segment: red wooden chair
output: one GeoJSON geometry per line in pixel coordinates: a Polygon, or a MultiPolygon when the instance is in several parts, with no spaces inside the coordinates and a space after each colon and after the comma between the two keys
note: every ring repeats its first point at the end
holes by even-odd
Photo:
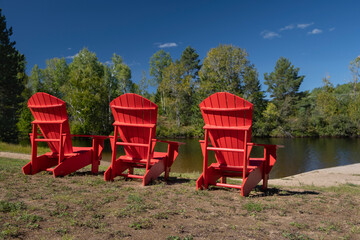
{"type": "Polygon", "coordinates": [[[203,172],[197,181],[197,189],[207,189],[208,185],[241,189],[241,196],[247,196],[254,187],[263,179],[263,189],[266,189],[270,171],[276,160],[276,155],[277,145],[254,144],[250,142],[251,134],[253,105],[247,101],[230,93],[220,92],[212,95],[199,104],[205,124],[205,139],[200,141],[203,155],[203,172]],[[263,146],[265,155],[261,158],[249,158],[253,146],[263,146]],[[226,177],[242,177],[242,184],[238,185],[226,183],[226,177]],[[208,151],[214,151],[217,163],[214,163],[208,166],[208,151]],[[210,147],[209,138],[212,145],[210,147]],[[221,178],[220,182],[217,181],[221,178]]]}
{"type": "Polygon", "coordinates": [[[64,176],[80,169],[92,163],[92,173],[98,173],[98,168],[102,156],[103,142],[108,137],[89,135],[70,135],[70,131],[65,102],[53,96],[46,93],[39,92],[33,95],[28,101],[28,105],[35,119],[32,123],[33,130],[30,136],[32,146],[31,155],[31,161],[22,168],[25,174],[34,174],[45,170],[53,173],[53,177],[60,176],[64,176]],[[72,147],[71,136],[82,137],[93,137],[93,147],[72,147]],[[37,146],[38,142],[46,142],[52,151],[37,157],[37,146]],[[38,133],[38,127],[41,133],[38,133]]]}
{"type": "Polygon", "coordinates": [[[114,136],[110,137],[112,152],[112,161],[110,166],[106,171],[103,178],[107,181],[113,180],[117,176],[123,176],[129,178],[135,178],[142,179],[144,186],[164,172],[165,181],[168,178],[171,167],[178,154],[178,148],[182,143],[176,142],[155,140],[157,116],[157,105],[145,98],[136,94],[130,93],[119,96],[110,103],[113,114],[115,120],[114,124],[114,136]],[[153,152],[156,142],[168,143],[168,148],[167,152],[153,152]],[[124,146],[125,154],[117,159],[117,146],[124,146]],[[145,168],[145,173],[143,176],[134,174],[134,168],[145,168]],[[120,137],[121,142],[117,141],[120,137]]]}

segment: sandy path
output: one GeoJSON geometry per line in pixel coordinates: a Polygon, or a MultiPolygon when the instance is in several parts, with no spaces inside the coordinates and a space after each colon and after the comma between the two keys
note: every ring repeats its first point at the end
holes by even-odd
{"type": "MultiPolygon", "coordinates": [[[[360,185],[360,163],[354,164],[323,169],[316,170],[295,175],[279,179],[270,179],[268,183],[272,185],[287,186],[300,186],[304,185],[325,186],[334,186],[348,183],[360,185]]],[[[9,158],[30,160],[30,155],[28,154],[13,153],[7,152],[0,152],[0,157],[9,158]]],[[[101,166],[109,166],[110,163],[105,161],[101,161],[101,166]]]]}
{"type": "Polygon", "coordinates": [[[360,185],[360,163],[348,165],[329,168],[315,170],[295,175],[279,179],[273,179],[269,181],[269,184],[275,185],[286,186],[300,186],[304,185],[325,186],[333,186],[350,183],[360,185]]]}

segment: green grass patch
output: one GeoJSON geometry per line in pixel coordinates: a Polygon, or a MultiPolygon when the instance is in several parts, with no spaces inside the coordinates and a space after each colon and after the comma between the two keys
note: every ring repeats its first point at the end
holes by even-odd
{"type": "MultiPolygon", "coordinates": [[[[26,154],[31,154],[31,145],[12,144],[3,142],[0,142],[0,151],[5,152],[19,153],[26,154]]],[[[50,151],[51,150],[47,147],[38,146],[37,151],[38,151],[38,155],[41,154],[43,154],[50,151]]]]}
{"type": "Polygon", "coordinates": [[[17,211],[26,209],[28,207],[22,202],[15,202],[3,201],[4,200],[0,201],[0,212],[6,213],[9,212],[17,212],[17,211]]]}
{"type": "Polygon", "coordinates": [[[244,209],[248,211],[248,213],[255,212],[261,212],[264,208],[263,204],[259,202],[248,202],[244,204],[243,205],[243,209],[244,209]]]}

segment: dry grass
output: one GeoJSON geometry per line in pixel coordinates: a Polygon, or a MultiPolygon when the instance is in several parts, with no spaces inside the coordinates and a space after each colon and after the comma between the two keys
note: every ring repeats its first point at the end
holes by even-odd
{"type": "Polygon", "coordinates": [[[238,190],[213,188],[206,191],[195,191],[195,178],[190,178],[185,174],[173,174],[169,182],[165,183],[160,179],[149,186],[143,187],[140,181],[118,178],[113,182],[104,182],[102,174],[95,176],[91,175],[88,169],[60,178],[55,179],[47,172],[25,177],[20,170],[27,161],[0,158],[0,238],[41,239],[182,239],[360,239],[360,185],[345,185],[341,187],[317,188],[306,186],[300,188],[272,187],[265,193],[257,189],[247,198],[242,198],[238,190]]]}

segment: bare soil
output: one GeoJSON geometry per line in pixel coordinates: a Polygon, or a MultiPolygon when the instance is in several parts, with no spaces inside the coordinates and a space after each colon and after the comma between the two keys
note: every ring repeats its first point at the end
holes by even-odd
{"type": "Polygon", "coordinates": [[[195,179],[182,174],[174,174],[166,184],[162,178],[143,188],[139,180],[128,180],[119,177],[113,182],[103,181],[104,166],[98,175],[91,175],[88,168],[65,177],[54,179],[51,174],[45,172],[30,176],[22,175],[21,167],[28,161],[0,158],[0,238],[13,239],[360,239],[360,186],[352,183],[330,187],[320,187],[303,185],[294,187],[270,185],[268,191],[264,192],[257,188],[246,198],[241,197],[239,190],[219,188],[212,188],[206,191],[196,191],[195,179]]]}

